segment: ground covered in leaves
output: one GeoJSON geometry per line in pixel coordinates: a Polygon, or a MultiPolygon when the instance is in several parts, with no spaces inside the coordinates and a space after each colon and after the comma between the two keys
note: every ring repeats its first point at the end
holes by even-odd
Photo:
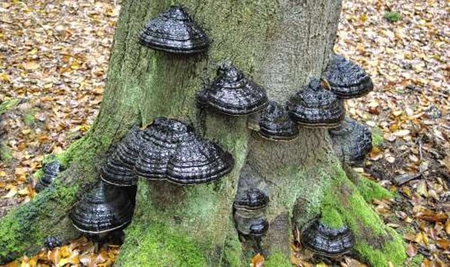
{"type": "MultiPolygon", "coordinates": [[[[364,167],[356,170],[369,179],[373,179],[396,194],[395,199],[375,201],[374,207],[387,223],[404,235],[410,260],[406,265],[420,262],[423,266],[450,266],[450,87],[449,83],[450,33],[449,15],[450,5],[446,0],[415,1],[411,0],[345,0],[339,31],[339,37],[335,50],[363,66],[372,76],[376,89],[364,98],[348,102],[347,111],[354,118],[368,125],[383,138],[383,142],[373,149],[364,167]]],[[[61,152],[88,130],[99,109],[113,34],[120,7],[116,2],[103,0],[56,1],[27,1],[8,0],[0,2],[0,113],[1,119],[0,136],[0,218],[12,207],[28,201],[36,194],[33,187],[36,182],[33,173],[40,168],[45,155],[61,152]]],[[[68,265],[99,266],[110,266],[119,252],[118,247],[103,247],[95,254],[93,244],[84,239],[78,239],[66,246],[43,251],[37,255],[20,259],[8,266],[61,266],[68,265]]],[[[339,263],[318,259],[308,259],[293,241],[292,262],[298,266],[365,266],[354,259],[345,256],[339,263]]],[[[255,267],[263,265],[264,257],[256,256],[251,264],[255,267]]]]}

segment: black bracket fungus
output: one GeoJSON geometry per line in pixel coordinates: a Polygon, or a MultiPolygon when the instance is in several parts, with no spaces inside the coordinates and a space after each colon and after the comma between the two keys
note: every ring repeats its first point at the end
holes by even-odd
{"type": "Polygon", "coordinates": [[[262,209],[266,207],[269,201],[269,197],[265,193],[260,190],[256,188],[251,188],[247,190],[246,190],[241,194],[237,195],[233,205],[235,209],[248,210],[262,209]]]}
{"type": "Polygon", "coordinates": [[[209,87],[202,90],[197,93],[197,101],[200,106],[207,106],[220,113],[233,116],[237,116],[248,115],[257,112],[265,107],[268,103],[268,98],[264,89],[251,80],[245,77],[243,73],[232,65],[228,63],[224,63],[218,69],[216,77],[209,87]]]}
{"type": "Polygon", "coordinates": [[[57,177],[62,170],[63,168],[61,162],[60,162],[56,159],[46,163],[43,167],[43,175],[35,186],[36,191],[38,192],[44,190],[44,189],[49,187],[57,177]]]}
{"type": "Polygon", "coordinates": [[[354,247],[355,243],[354,235],[347,226],[342,227],[338,228],[330,228],[326,226],[321,223],[320,218],[316,218],[305,226],[302,230],[301,235],[301,242],[304,247],[312,251],[316,254],[321,255],[327,257],[336,257],[350,252],[353,247],[354,247]]]}
{"type": "Polygon", "coordinates": [[[329,130],[330,135],[332,139],[334,149],[337,155],[341,161],[349,164],[352,166],[358,166],[362,165],[366,155],[370,152],[372,148],[372,144],[371,133],[367,127],[348,117],[347,117],[339,127],[329,130]]]}
{"type": "Polygon", "coordinates": [[[301,126],[315,128],[317,127],[330,128],[338,127],[345,116],[345,109],[342,101],[337,98],[333,93],[323,88],[319,80],[313,78],[310,83],[303,90],[299,91],[287,101],[286,107],[292,120],[301,125],[301,126]]]}
{"type": "Polygon", "coordinates": [[[262,111],[261,118],[259,122],[259,135],[266,139],[278,141],[285,140],[292,140],[296,138],[299,134],[298,126],[292,121],[287,112],[281,105],[274,101],[270,101],[268,106],[262,111]]]}
{"type": "Polygon", "coordinates": [[[130,197],[127,191],[115,186],[109,186],[100,181],[99,185],[90,192],[74,206],[69,215],[75,228],[76,228],[81,232],[94,235],[106,234],[117,229],[126,227],[131,221],[133,215],[134,209],[133,201],[130,197]]]}
{"type": "Polygon", "coordinates": [[[139,35],[139,41],[141,44],[153,49],[178,54],[191,54],[204,52],[208,49],[210,42],[209,38],[201,28],[197,26],[184,7],[180,6],[171,6],[169,9],[149,21],[139,35]]]}
{"type": "Polygon", "coordinates": [[[137,182],[137,176],[134,171],[132,167],[126,166],[116,155],[118,154],[113,154],[107,159],[105,164],[102,167],[100,176],[103,181],[110,184],[117,186],[134,186],[137,182]]]}
{"type": "Polygon", "coordinates": [[[326,70],[323,75],[330,85],[330,90],[340,98],[344,99],[355,98],[365,95],[373,90],[374,85],[369,75],[359,66],[353,62],[339,55],[333,55],[328,65],[326,70]]]}
{"type": "Polygon", "coordinates": [[[220,178],[229,173],[234,168],[234,160],[231,154],[225,151],[219,146],[211,141],[202,139],[194,131],[193,127],[175,119],[162,118],[158,118],[143,132],[144,146],[136,163],[135,169],[137,174],[145,178],[152,180],[166,180],[170,182],[183,185],[188,184],[195,184],[211,182],[220,178]]]}

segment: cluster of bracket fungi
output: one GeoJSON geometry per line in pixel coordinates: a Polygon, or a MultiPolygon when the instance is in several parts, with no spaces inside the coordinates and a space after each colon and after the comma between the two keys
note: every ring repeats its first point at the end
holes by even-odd
{"type": "MultiPolygon", "coordinates": [[[[228,174],[234,168],[234,160],[231,154],[212,141],[206,140],[197,135],[192,126],[176,119],[159,117],[145,129],[133,127],[101,167],[101,181],[98,186],[77,203],[69,214],[75,227],[82,232],[96,235],[122,228],[131,222],[134,205],[134,194],[138,176],[150,180],[165,181],[180,185],[198,184],[212,182],[228,174]],[[135,188],[127,191],[122,188],[135,188]]],[[[224,63],[218,68],[216,76],[211,84],[197,93],[196,100],[200,107],[230,116],[244,116],[257,114],[258,122],[251,129],[256,130],[262,138],[272,141],[288,141],[297,138],[299,134],[299,127],[316,128],[329,128],[336,152],[342,161],[348,164],[354,164],[362,161],[371,148],[371,136],[367,128],[357,122],[345,117],[345,108],[343,100],[362,96],[374,89],[369,75],[358,65],[338,55],[333,55],[321,81],[315,79],[289,99],[285,105],[269,100],[264,88],[245,76],[242,72],[230,63],[224,63]]],[[[206,34],[194,21],[182,6],[173,6],[148,22],[137,38],[141,44],[149,48],[167,53],[186,55],[206,52],[210,44],[210,40],[206,34]]],[[[245,239],[249,238],[255,241],[258,246],[262,236],[268,231],[269,224],[264,211],[269,202],[269,191],[264,179],[246,164],[242,170],[233,207],[237,231],[245,239]]],[[[332,257],[348,252],[354,245],[353,235],[347,227],[336,229],[329,228],[322,224],[320,219],[316,219],[302,228],[302,245],[318,254],[332,257]]]]}

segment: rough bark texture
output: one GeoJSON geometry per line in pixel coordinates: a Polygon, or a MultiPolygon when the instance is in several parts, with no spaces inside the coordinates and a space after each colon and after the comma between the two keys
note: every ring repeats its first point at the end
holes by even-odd
{"type": "Polygon", "coordinates": [[[333,0],[300,1],[284,0],[241,1],[231,0],[187,0],[182,2],[214,41],[208,54],[195,56],[177,56],[151,50],[138,44],[137,34],[148,20],[167,8],[171,4],[161,0],[129,0],[124,2],[116,31],[105,93],[99,116],[87,136],[73,146],[61,158],[71,168],[63,174],[62,183],[5,217],[0,224],[0,263],[10,260],[25,252],[32,252],[41,246],[44,236],[55,235],[65,240],[76,235],[65,214],[85,187],[97,179],[98,166],[109,147],[123,136],[133,124],[147,125],[157,116],[173,117],[194,123],[202,134],[217,141],[234,155],[237,162],[233,172],[215,183],[184,187],[162,182],[139,181],[137,206],[132,224],[128,227],[118,266],[247,266],[253,252],[251,248],[240,243],[232,218],[232,204],[237,188],[240,170],[247,163],[259,172],[269,187],[270,203],[266,215],[270,223],[269,231],[262,243],[262,247],[269,260],[266,266],[289,266],[289,243],[293,226],[300,227],[320,213],[329,226],[350,225],[357,238],[356,252],[373,266],[387,266],[389,261],[400,267],[405,257],[403,244],[399,236],[387,228],[366,203],[374,197],[384,197],[389,195],[374,184],[361,180],[349,169],[350,180],[335,157],[326,130],[301,129],[299,139],[289,142],[271,142],[260,138],[246,129],[247,117],[231,118],[209,112],[196,111],[194,95],[207,80],[214,76],[219,62],[229,60],[266,88],[270,98],[283,102],[313,77],[320,77],[334,43],[341,2],[333,0]],[[48,230],[50,225],[59,225],[48,230]]]}

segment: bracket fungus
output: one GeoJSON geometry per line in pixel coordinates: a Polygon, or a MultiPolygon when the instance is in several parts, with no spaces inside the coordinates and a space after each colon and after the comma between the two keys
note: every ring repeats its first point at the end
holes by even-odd
{"type": "Polygon", "coordinates": [[[74,206],[69,215],[75,228],[84,233],[95,235],[105,234],[117,229],[124,227],[130,223],[133,215],[134,209],[133,201],[131,200],[127,191],[115,186],[109,186],[100,181],[99,185],[90,192],[74,206]]]}
{"type": "Polygon", "coordinates": [[[237,194],[233,205],[235,209],[248,210],[262,209],[266,207],[269,201],[269,197],[263,192],[260,190],[256,188],[251,188],[247,190],[246,190],[241,194],[237,194]]]}
{"type": "Polygon", "coordinates": [[[62,170],[62,166],[60,162],[57,160],[53,160],[53,161],[46,163],[43,167],[43,175],[35,186],[36,191],[38,192],[43,190],[51,185],[51,184],[57,177],[62,170]]]}
{"type": "Polygon", "coordinates": [[[142,147],[143,138],[142,137],[142,131],[137,127],[133,127],[127,135],[118,145],[117,149],[115,153],[120,161],[126,166],[130,168],[133,168],[138,157],[140,151],[142,147]]]}
{"type": "Polygon", "coordinates": [[[197,93],[197,101],[201,106],[210,107],[216,111],[227,115],[236,116],[248,115],[256,112],[264,108],[268,103],[268,98],[264,89],[249,79],[245,77],[243,73],[235,67],[228,63],[224,63],[218,69],[216,77],[209,87],[202,90],[197,93]]]}
{"type": "Polygon", "coordinates": [[[354,236],[348,227],[345,226],[340,228],[329,228],[322,224],[319,218],[316,218],[305,226],[302,230],[301,235],[301,242],[304,247],[312,251],[316,254],[321,255],[327,257],[335,257],[340,256],[347,253],[352,249],[355,244],[354,236]]]}
{"type": "Polygon", "coordinates": [[[299,91],[287,101],[286,107],[292,120],[305,127],[310,127],[314,128],[316,127],[333,128],[339,126],[341,121],[345,118],[345,109],[342,101],[337,98],[333,93],[323,88],[319,80],[313,78],[310,83],[303,90],[299,91]]]}
{"type": "Polygon", "coordinates": [[[178,54],[191,54],[204,52],[209,48],[210,41],[205,32],[198,26],[194,22],[183,6],[171,6],[170,8],[156,17],[150,20],[140,33],[138,38],[141,44],[153,49],[178,54]]]}
{"type": "Polygon", "coordinates": [[[353,165],[361,165],[364,160],[366,155],[370,152],[372,148],[372,144],[371,133],[367,127],[348,117],[347,117],[339,127],[329,130],[330,135],[332,139],[335,152],[342,162],[350,163],[348,164],[353,165]]]}
{"type": "Polygon", "coordinates": [[[137,161],[135,168],[137,174],[145,178],[152,180],[167,180],[170,182],[178,184],[196,184],[210,182],[216,180],[230,172],[234,166],[234,160],[231,154],[225,151],[219,146],[211,141],[205,140],[196,135],[192,127],[178,120],[163,118],[157,118],[144,132],[143,137],[146,141],[137,161]]]}
{"type": "Polygon", "coordinates": [[[333,55],[323,75],[330,85],[330,90],[340,98],[344,99],[355,98],[365,95],[373,90],[374,85],[369,75],[359,66],[355,63],[339,55],[333,55]]]}
{"type": "Polygon", "coordinates": [[[259,122],[259,129],[258,133],[263,137],[270,140],[291,140],[296,138],[299,134],[298,126],[292,121],[287,112],[281,105],[274,101],[270,101],[268,106],[262,111],[261,118],[259,122]]]}
{"type": "Polygon", "coordinates": [[[136,185],[137,181],[137,176],[134,171],[132,167],[126,166],[117,156],[117,154],[113,154],[107,159],[105,164],[102,167],[100,176],[103,181],[110,184],[117,186],[132,186],[136,185]]]}

